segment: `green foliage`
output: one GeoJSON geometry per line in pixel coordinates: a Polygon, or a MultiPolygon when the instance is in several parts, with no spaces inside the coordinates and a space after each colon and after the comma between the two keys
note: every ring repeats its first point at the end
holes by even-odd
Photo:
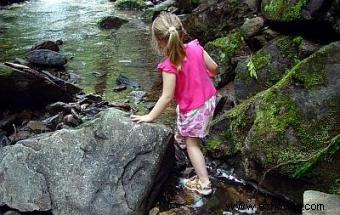
{"type": "Polygon", "coordinates": [[[267,17],[272,20],[283,21],[292,21],[297,20],[301,18],[301,11],[304,6],[308,3],[308,0],[298,0],[294,1],[280,0],[268,0],[262,3],[262,11],[264,11],[267,17]]]}
{"type": "Polygon", "coordinates": [[[251,56],[248,63],[247,64],[247,68],[249,72],[250,77],[251,77],[255,79],[259,78],[257,76],[256,70],[257,71],[268,65],[271,61],[272,59],[270,54],[264,53],[261,51],[260,51],[256,53],[257,54],[251,56]]]}

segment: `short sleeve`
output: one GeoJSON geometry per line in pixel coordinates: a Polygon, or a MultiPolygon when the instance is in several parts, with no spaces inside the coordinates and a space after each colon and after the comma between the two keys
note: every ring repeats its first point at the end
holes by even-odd
{"type": "Polygon", "coordinates": [[[200,44],[198,40],[199,39],[194,39],[196,40],[193,40],[187,44],[189,45],[196,48],[197,49],[199,49],[201,51],[205,50],[204,49],[200,44]]]}
{"type": "Polygon", "coordinates": [[[158,64],[157,69],[158,71],[163,72],[173,73],[177,73],[177,70],[175,66],[171,64],[168,58],[166,59],[160,63],[158,64]]]}

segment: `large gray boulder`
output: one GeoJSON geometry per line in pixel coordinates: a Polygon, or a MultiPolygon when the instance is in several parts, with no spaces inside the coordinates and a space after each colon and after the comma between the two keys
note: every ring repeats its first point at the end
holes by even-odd
{"type": "Polygon", "coordinates": [[[125,112],[114,109],[109,109],[99,114],[97,119],[82,125],[79,129],[69,130],[60,130],[52,133],[48,133],[21,141],[14,145],[1,148],[0,155],[0,205],[5,205],[23,211],[50,211],[54,214],[67,215],[105,215],[144,214],[149,207],[156,195],[161,183],[157,178],[166,179],[167,161],[164,155],[171,156],[169,142],[172,136],[171,131],[164,126],[153,124],[137,124],[130,121],[125,112]]]}

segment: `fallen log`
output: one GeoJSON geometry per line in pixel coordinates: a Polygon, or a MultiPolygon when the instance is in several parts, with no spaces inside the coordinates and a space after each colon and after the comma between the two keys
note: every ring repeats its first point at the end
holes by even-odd
{"type": "Polygon", "coordinates": [[[0,108],[11,108],[44,107],[48,104],[58,101],[67,102],[71,102],[75,101],[75,95],[81,92],[80,88],[54,76],[46,72],[40,72],[23,65],[5,62],[4,64],[0,63],[0,108]]]}

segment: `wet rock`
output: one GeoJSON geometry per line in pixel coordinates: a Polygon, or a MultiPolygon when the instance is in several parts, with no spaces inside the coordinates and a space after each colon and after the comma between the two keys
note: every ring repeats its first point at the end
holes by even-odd
{"type": "Polygon", "coordinates": [[[168,164],[171,160],[163,160],[164,156],[172,156],[168,148],[171,137],[171,131],[163,126],[149,123],[140,124],[132,123],[125,113],[114,109],[109,109],[99,115],[98,118],[77,129],[67,130],[59,130],[55,132],[42,134],[37,137],[21,141],[0,151],[2,159],[0,163],[0,173],[5,177],[0,182],[0,204],[22,211],[50,211],[54,214],[63,214],[68,215],[81,214],[85,215],[94,214],[100,215],[115,214],[129,214],[146,213],[151,207],[153,200],[159,191],[153,185],[157,186],[162,184],[158,180],[167,178],[168,164]]]}
{"type": "Polygon", "coordinates": [[[53,116],[43,120],[43,123],[46,124],[47,127],[51,129],[55,129],[58,124],[62,121],[63,117],[63,112],[62,114],[61,112],[53,116]]]}
{"type": "Polygon", "coordinates": [[[218,90],[217,104],[215,110],[214,114],[215,116],[219,114],[224,113],[234,107],[237,103],[234,90],[234,84],[235,83],[231,82],[229,83],[218,90]]]}
{"type": "Polygon", "coordinates": [[[332,27],[337,34],[340,34],[340,1],[338,0],[334,0],[336,1],[333,1],[331,6],[329,10],[327,12],[327,17],[326,19],[331,23],[332,27]]]}
{"type": "Polygon", "coordinates": [[[3,108],[10,106],[11,107],[18,107],[22,108],[31,107],[40,107],[52,102],[59,101],[70,102],[74,100],[74,93],[79,91],[80,88],[71,92],[69,91],[70,87],[65,81],[61,80],[46,72],[39,72],[28,67],[22,65],[10,63],[6,63],[4,64],[0,64],[0,95],[1,99],[0,104],[3,108]]]}
{"type": "Polygon", "coordinates": [[[12,126],[17,118],[17,114],[4,113],[2,116],[2,119],[0,121],[0,128],[8,127],[12,126]]]}
{"type": "Polygon", "coordinates": [[[163,11],[168,11],[169,8],[174,4],[174,0],[167,0],[165,1],[160,3],[151,8],[147,8],[143,13],[142,15],[143,21],[148,22],[146,23],[150,23],[163,11]]]}
{"type": "Polygon", "coordinates": [[[29,62],[23,59],[19,58],[15,58],[14,63],[23,65],[27,66],[29,63],[29,62]]]}
{"type": "Polygon", "coordinates": [[[34,134],[30,131],[26,130],[20,130],[13,133],[13,134],[9,136],[9,138],[10,142],[14,143],[18,141],[26,139],[32,136],[34,134]]]}
{"type": "Polygon", "coordinates": [[[81,123],[71,114],[69,114],[65,116],[63,120],[65,124],[73,127],[77,126],[81,123]]]}
{"type": "Polygon", "coordinates": [[[20,3],[26,1],[24,0],[3,0],[1,1],[0,2],[0,6],[4,6],[9,5],[15,3],[20,3]]]}
{"type": "Polygon", "coordinates": [[[69,76],[68,81],[73,84],[79,83],[81,79],[80,75],[77,74],[72,72],[69,72],[69,76]]]}
{"type": "Polygon", "coordinates": [[[156,102],[146,102],[145,105],[146,108],[150,110],[153,109],[153,108],[156,104],[156,102]]]}
{"type": "Polygon", "coordinates": [[[20,215],[22,214],[17,211],[9,210],[10,211],[6,211],[3,215],[20,215]]]}
{"type": "MultiPolygon", "coordinates": [[[[270,42],[264,47],[252,55],[239,61],[235,70],[236,76],[234,81],[236,98],[239,100],[243,100],[259,92],[268,88],[281,79],[286,70],[290,68],[307,56],[311,54],[311,52],[307,50],[307,41],[303,42],[302,37],[280,37],[270,42]]],[[[310,51],[316,51],[312,47],[310,51]]]]}
{"type": "Polygon", "coordinates": [[[81,104],[85,103],[89,103],[93,104],[94,103],[98,103],[102,101],[102,97],[100,95],[92,94],[87,94],[85,95],[77,95],[78,100],[79,99],[78,103],[81,104]]]}
{"type": "Polygon", "coordinates": [[[334,42],[322,48],[286,72],[279,82],[268,89],[259,93],[236,106],[213,123],[217,124],[222,121],[225,128],[217,133],[212,132],[211,137],[206,142],[216,147],[228,140],[229,156],[241,155],[240,159],[242,164],[241,171],[249,179],[261,182],[264,172],[269,171],[261,185],[269,190],[273,190],[301,204],[303,190],[314,189],[326,192],[332,192],[335,186],[338,175],[333,173],[340,171],[340,157],[339,149],[340,139],[338,122],[339,91],[339,74],[340,42],[334,42]],[[282,165],[278,168],[271,168],[278,164],[282,165]]]}
{"type": "Polygon", "coordinates": [[[62,66],[66,64],[67,62],[67,60],[65,56],[57,52],[52,51],[47,49],[39,49],[41,50],[36,50],[30,51],[27,55],[27,60],[32,63],[44,66],[49,66],[53,67],[58,66],[62,66]]]}
{"type": "Polygon", "coordinates": [[[144,91],[132,91],[130,94],[130,96],[136,104],[140,103],[145,96],[146,96],[146,92],[144,91]]]}
{"type": "Polygon", "coordinates": [[[60,102],[57,102],[50,104],[46,106],[46,110],[50,113],[55,114],[60,112],[67,113],[71,113],[71,109],[74,108],[80,110],[80,105],[77,103],[68,103],[60,102]]]}
{"type": "Polygon", "coordinates": [[[309,215],[330,214],[336,214],[339,212],[340,206],[340,196],[338,195],[334,195],[312,190],[308,190],[304,192],[303,197],[303,202],[305,206],[309,206],[311,210],[303,210],[303,215],[309,215]]]}
{"type": "Polygon", "coordinates": [[[113,91],[117,92],[125,90],[127,88],[126,85],[120,84],[122,85],[119,85],[113,88],[113,91]]]}
{"type": "Polygon", "coordinates": [[[59,40],[55,41],[45,41],[36,45],[35,45],[30,49],[33,50],[45,49],[57,52],[61,49],[58,48],[60,47],[58,46],[63,44],[63,41],[62,40],[59,40]]]}
{"type": "Polygon", "coordinates": [[[115,102],[111,102],[110,101],[109,106],[123,109],[124,110],[130,110],[131,108],[131,106],[126,102],[119,102],[113,101],[115,102]]]}
{"type": "Polygon", "coordinates": [[[134,90],[140,90],[142,89],[140,84],[132,80],[125,76],[120,74],[116,80],[116,83],[119,85],[124,85],[134,90]]]}
{"type": "Polygon", "coordinates": [[[50,131],[49,127],[48,129],[47,127],[44,123],[40,121],[32,120],[27,123],[27,127],[31,130],[36,133],[40,133],[48,131],[50,131]]]}
{"type": "Polygon", "coordinates": [[[207,42],[219,37],[225,37],[231,30],[241,26],[244,22],[244,17],[252,17],[255,12],[249,6],[247,0],[243,0],[237,1],[232,0],[220,1],[214,0],[212,1],[207,1],[201,4],[196,8],[192,12],[189,16],[185,17],[183,21],[183,24],[189,35],[193,38],[197,38],[203,44],[207,43],[207,42]]]}
{"type": "Polygon", "coordinates": [[[299,44],[300,53],[299,53],[301,57],[301,58],[305,58],[309,56],[322,47],[322,45],[321,44],[317,44],[313,42],[306,40],[302,40],[300,46],[299,44]]]}
{"type": "Polygon", "coordinates": [[[108,17],[104,17],[99,23],[99,27],[103,29],[117,29],[121,27],[124,24],[128,22],[129,21],[115,16],[110,16],[108,17]]]}
{"type": "Polygon", "coordinates": [[[228,83],[234,79],[235,75],[234,71],[233,66],[232,58],[238,55],[243,55],[248,53],[249,51],[241,33],[236,31],[229,34],[225,37],[218,38],[214,40],[207,43],[204,47],[209,54],[216,62],[219,66],[218,69],[218,73],[217,75],[213,80],[216,87],[220,88],[228,83]]]}
{"type": "Polygon", "coordinates": [[[246,38],[248,38],[257,34],[258,34],[263,27],[264,25],[264,19],[261,17],[256,17],[254,18],[246,19],[246,20],[242,26],[240,27],[240,31],[242,35],[246,38]]]}
{"type": "Polygon", "coordinates": [[[116,0],[115,2],[115,6],[117,9],[124,10],[141,10],[147,7],[146,3],[142,0],[116,0]]]}
{"type": "Polygon", "coordinates": [[[7,138],[6,133],[5,131],[1,131],[0,129],[0,148],[6,146],[10,144],[10,140],[7,138]]]}

